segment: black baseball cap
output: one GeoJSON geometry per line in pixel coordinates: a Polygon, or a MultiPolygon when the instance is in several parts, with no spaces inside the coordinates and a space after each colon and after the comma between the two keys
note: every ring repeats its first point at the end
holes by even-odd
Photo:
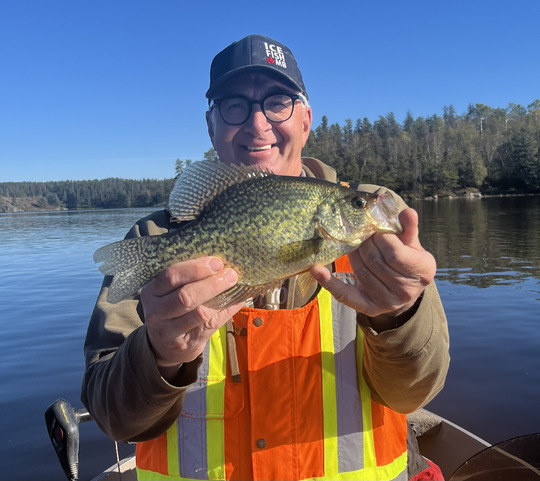
{"type": "Polygon", "coordinates": [[[240,73],[248,71],[261,71],[276,76],[279,80],[283,80],[297,89],[307,98],[307,94],[298,65],[290,49],[284,45],[270,38],[259,35],[250,35],[238,41],[233,43],[216,55],[212,62],[210,72],[210,85],[206,95],[207,99],[212,99],[215,92],[226,80],[240,73]]]}

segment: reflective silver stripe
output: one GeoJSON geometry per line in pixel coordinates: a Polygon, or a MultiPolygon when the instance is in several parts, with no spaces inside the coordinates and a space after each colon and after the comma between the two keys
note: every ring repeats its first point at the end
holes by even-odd
{"type": "MultiPolygon", "coordinates": [[[[363,425],[361,399],[358,384],[358,378],[356,358],[356,345],[357,329],[356,314],[354,310],[332,299],[333,336],[334,340],[336,383],[337,424],[338,434],[338,473],[360,470],[364,467],[363,425]]],[[[344,282],[355,282],[351,279],[344,278],[344,282]]]]}
{"type": "Polygon", "coordinates": [[[177,421],[179,468],[181,478],[208,479],[207,432],[207,409],[206,402],[207,378],[209,370],[209,355],[210,343],[207,343],[203,356],[203,363],[199,369],[198,381],[187,389],[181,412],[177,421]]]}

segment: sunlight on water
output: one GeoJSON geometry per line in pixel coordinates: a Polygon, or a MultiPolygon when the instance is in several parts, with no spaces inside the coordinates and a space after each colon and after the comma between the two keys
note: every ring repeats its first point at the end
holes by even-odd
{"type": "Polygon", "coordinates": [[[473,268],[451,269],[438,269],[436,278],[440,281],[449,281],[455,284],[462,284],[473,285],[480,288],[487,288],[491,286],[498,285],[514,286],[515,288],[519,288],[521,284],[529,284],[526,286],[522,286],[532,292],[536,292],[540,297],[540,284],[537,282],[532,285],[528,282],[531,276],[526,272],[527,266],[521,266],[521,271],[514,271],[501,267],[500,270],[493,272],[475,272],[473,268]]]}

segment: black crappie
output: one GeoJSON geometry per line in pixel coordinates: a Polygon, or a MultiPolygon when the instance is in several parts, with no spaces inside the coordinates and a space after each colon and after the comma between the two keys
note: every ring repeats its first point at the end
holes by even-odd
{"type": "Polygon", "coordinates": [[[169,210],[177,220],[194,220],[162,235],[128,239],[110,244],[97,250],[94,255],[95,262],[102,263],[99,268],[102,273],[114,276],[108,292],[108,302],[115,303],[132,296],[161,271],[176,262],[208,255],[217,256],[239,273],[238,284],[207,304],[213,307],[222,307],[257,296],[278,285],[286,278],[307,271],[315,264],[326,265],[352,251],[376,231],[401,232],[396,205],[390,193],[366,193],[316,178],[278,176],[254,167],[229,166],[219,163],[202,161],[194,163],[183,172],[170,195],[169,210]]]}

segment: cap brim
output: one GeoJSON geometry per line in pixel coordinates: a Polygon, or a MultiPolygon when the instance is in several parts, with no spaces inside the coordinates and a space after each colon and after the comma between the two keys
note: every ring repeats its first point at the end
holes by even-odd
{"type": "Polygon", "coordinates": [[[238,75],[249,72],[261,72],[287,84],[307,97],[307,93],[303,90],[305,89],[288,76],[281,72],[269,66],[259,65],[250,65],[241,67],[235,69],[222,76],[213,83],[206,93],[206,97],[210,100],[214,97],[215,92],[226,82],[232,78],[238,75]]]}

